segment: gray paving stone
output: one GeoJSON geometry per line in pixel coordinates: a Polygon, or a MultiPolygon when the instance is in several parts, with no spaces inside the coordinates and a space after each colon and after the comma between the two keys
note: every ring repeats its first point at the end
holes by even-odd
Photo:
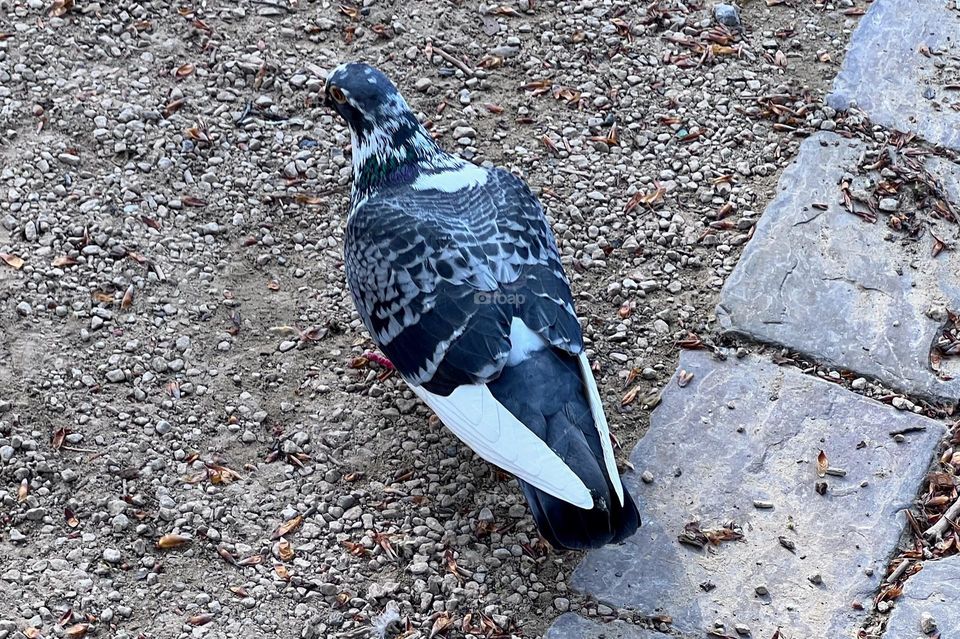
{"type": "Polygon", "coordinates": [[[960,150],[960,113],[950,106],[960,102],[960,92],[945,87],[955,84],[960,68],[956,59],[960,51],[960,13],[953,0],[875,0],[861,20],[853,36],[840,73],[834,83],[834,90],[827,101],[830,106],[844,110],[854,101],[874,122],[903,131],[914,131],[930,142],[960,150]],[[928,56],[920,52],[923,46],[932,53],[928,56]]]}
{"type": "Polygon", "coordinates": [[[559,617],[544,635],[544,639],[677,639],[668,635],[654,632],[620,621],[602,623],[586,619],[574,613],[566,613],[559,617]]]}
{"type": "MultiPolygon", "coordinates": [[[[927,313],[936,308],[960,309],[960,251],[945,251],[936,258],[931,257],[933,238],[929,233],[907,246],[881,221],[871,225],[842,208],[838,184],[845,171],[856,164],[862,150],[861,143],[830,133],[819,133],[803,142],[797,161],[782,174],[775,200],[768,206],[740,260],[723,287],[716,315],[723,330],[761,341],[787,346],[824,362],[884,381],[887,385],[929,398],[954,404],[960,395],[960,358],[945,358],[941,373],[954,379],[944,381],[929,365],[931,342],[942,328],[942,319],[934,319],[927,313]]],[[[960,167],[940,160],[929,165],[955,200],[960,203],[960,167]]],[[[949,242],[958,238],[956,225],[937,231],[949,242]]]]}
{"type": "Polygon", "coordinates": [[[679,367],[695,375],[684,389],[673,378],[664,390],[661,404],[652,414],[650,429],[630,456],[637,472],[626,477],[640,508],[643,526],[629,542],[589,553],[571,578],[574,587],[614,606],[633,608],[646,615],[671,615],[676,629],[699,637],[719,619],[731,636],[737,623],[749,625],[754,637],[768,639],[781,626],[786,637],[850,637],[864,615],[851,607],[856,600],[868,606],[905,522],[900,512],[911,504],[944,429],[939,422],[896,410],[819,379],[754,357],[717,362],[707,352],[682,352],[679,367]],[[678,537],[693,520],[710,530],[734,520],[745,538],[702,550],[679,544],[678,537]],[[824,449],[831,467],[845,470],[845,476],[817,478],[817,455],[824,449]],[[911,427],[923,427],[896,444],[890,432],[911,427]],[[638,481],[643,471],[651,471],[655,480],[649,484],[638,481]],[[817,481],[827,482],[826,495],[817,494],[817,481]],[[780,537],[796,545],[793,553],[781,544],[780,537]],[[771,508],[756,508],[755,501],[770,502],[771,508]],[[758,596],[757,587],[767,588],[768,595],[758,596]],[[820,584],[808,579],[819,574],[820,584]]]}
{"type": "Polygon", "coordinates": [[[927,614],[932,617],[940,631],[943,639],[948,639],[960,631],[960,555],[939,561],[929,561],[924,564],[923,570],[908,579],[902,596],[896,600],[894,610],[889,619],[885,636],[891,639],[912,639],[926,636],[922,631],[921,616],[927,614]]]}

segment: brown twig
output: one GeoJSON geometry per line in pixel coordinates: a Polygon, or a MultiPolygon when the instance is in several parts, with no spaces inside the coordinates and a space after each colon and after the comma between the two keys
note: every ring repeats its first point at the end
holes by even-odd
{"type": "Polygon", "coordinates": [[[438,44],[434,43],[430,43],[431,49],[443,58],[461,70],[465,74],[468,76],[472,76],[474,72],[464,62],[448,52],[438,44]]]}
{"type": "Polygon", "coordinates": [[[929,539],[935,539],[941,537],[947,528],[955,524],[955,520],[960,516],[960,498],[958,498],[936,523],[929,527],[924,534],[929,539]]]}

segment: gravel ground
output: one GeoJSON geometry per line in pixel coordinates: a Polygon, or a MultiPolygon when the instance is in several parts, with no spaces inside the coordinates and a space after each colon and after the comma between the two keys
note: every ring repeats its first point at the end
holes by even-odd
{"type": "Polygon", "coordinates": [[[550,551],[539,542],[515,482],[485,464],[439,426],[398,380],[359,356],[370,347],[344,287],[341,250],[351,168],[346,130],[320,104],[326,70],[347,59],[362,59],[384,68],[446,146],[477,162],[491,162],[524,174],[548,207],[573,284],[613,430],[627,450],[646,429],[648,408],[677,363],[677,341],[692,332],[710,340],[718,291],[804,133],[850,125],[821,105],[859,11],[850,4],[750,0],[741,10],[742,27],[719,28],[710,3],[561,1],[500,5],[370,2],[367,7],[275,0],[197,3],[0,0],[0,501],[0,637],[367,636],[385,627],[390,636],[538,636],[560,611],[612,612],[569,591],[565,581],[580,555],[550,551]]]}

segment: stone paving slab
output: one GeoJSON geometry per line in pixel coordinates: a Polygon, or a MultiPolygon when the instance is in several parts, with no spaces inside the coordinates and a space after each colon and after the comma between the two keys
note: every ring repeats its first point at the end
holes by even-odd
{"type": "Polygon", "coordinates": [[[574,587],[616,607],[631,607],[646,615],[671,615],[677,630],[699,637],[718,620],[725,624],[727,635],[736,635],[735,624],[746,624],[755,637],[770,638],[779,626],[787,637],[850,637],[865,615],[851,607],[857,600],[868,606],[905,522],[900,511],[911,504],[944,429],[940,423],[883,405],[824,381],[755,357],[719,362],[703,351],[683,351],[679,367],[695,375],[686,387],[680,389],[675,376],[666,387],[647,433],[630,456],[637,472],[625,478],[638,501],[644,525],[628,542],[589,553],[573,574],[574,587]],[[735,521],[745,538],[700,551],[677,541],[687,524],[698,519],[705,530],[735,521]],[[846,476],[817,478],[817,456],[824,449],[830,466],[845,470],[846,476]],[[890,432],[913,427],[923,427],[897,444],[890,432]],[[650,485],[637,479],[646,470],[655,479],[650,485]],[[825,495],[817,494],[817,481],[827,482],[825,495]],[[795,546],[791,552],[779,540],[795,546]]]}
{"type": "Polygon", "coordinates": [[[834,108],[844,111],[853,101],[876,123],[903,131],[913,131],[930,142],[960,150],[960,112],[950,106],[960,102],[960,91],[945,88],[956,84],[960,69],[960,10],[953,0],[875,0],[858,25],[827,103],[834,108]]]}
{"type": "Polygon", "coordinates": [[[558,618],[545,634],[544,639],[678,639],[673,636],[651,631],[620,621],[602,623],[586,619],[574,613],[566,613],[558,618]]]}
{"type": "MultiPolygon", "coordinates": [[[[955,403],[960,394],[960,358],[945,358],[941,372],[955,378],[945,382],[929,365],[931,344],[943,326],[944,317],[929,313],[934,308],[960,310],[960,251],[946,251],[932,258],[932,235],[925,232],[918,242],[906,245],[881,220],[872,225],[843,209],[838,184],[844,172],[857,164],[863,144],[831,133],[817,133],[803,143],[797,160],[782,174],[775,200],[768,206],[742,256],[722,289],[717,317],[723,330],[795,349],[825,363],[876,378],[893,387],[935,400],[955,403]]],[[[939,159],[929,165],[955,200],[960,203],[960,167],[939,159]]],[[[947,226],[937,232],[948,242],[956,242],[958,228],[947,226]]]]}
{"type": "Polygon", "coordinates": [[[944,639],[949,639],[960,633],[960,555],[943,560],[926,562],[921,571],[908,579],[902,596],[896,600],[894,610],[889,619],[885,636],[891,639],[912,639],[926,636],[921,621],[923,614],[931,616],[944,639]]]}

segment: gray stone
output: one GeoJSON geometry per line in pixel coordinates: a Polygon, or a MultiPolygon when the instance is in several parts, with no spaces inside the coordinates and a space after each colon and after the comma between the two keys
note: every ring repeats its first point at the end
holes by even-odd
{"type": "Polygon", "coordinates": [[[61,153],[57,158],[63,163],[72,166],[79,166],[80,162],[80,158],[76,155],[69,153],[61,153]]]}
{"type": "Polygon", "coordinates": [[[102,555],[105,562],[115,564],[120,563],[122,557],[121,553],[117,550],[112,548],[105,548],[102,555]]]}
{"type": "Polygon", "coordinates": [[[853,102],[876,123],[903,131],[915,132],[930,142],[960,149],[960,113],[950,108],[952,91],[945,90],[944,86],[956,80],[957,69],[950,70],[949,54],[956,51],[957,35],[960,31],[960,11],[952,10],[944,0],[878,0],[872,3],[855,31],[841,69],[827,102],[832,108],[846,110],[853,102]],[[924,55],[920,53],[922,46],[932,52],[944,52],[948,55],[924,55]]]}
{"type": "Polygon", "coordinates": [[[543,639],[668,639],[668,635],[661,634],[620,621],[605,623],[598,622],[586,619],[574,613],[567,613],[560,616],[548,630],[543,639]]]}
{"type": "Polygon", "coordinates": [[[775,365],[752,355],[719,363],[704,351],[683,351],[678,367],[694,374],[688,386],[680,388],[675,377],[666,386],[647,433],[631,455],[634,467],[651,469],[658,481],[646,484],[633,473],[625,478],[640,508],[642,527],[628,542],[589,553],[572,577],[573,586],[610,605],[633,608],[646,615],[669,614],[678,630],[699,636],[717,620],[730,629],[739,623],[748,625],[755,637],[771,637],[779,626],[788,637],[852,637],[865,616],[850,605],[858,600],[868,608],[905,523],[901,511],[910,505],[945,428],[939,422],[897,411],[815,377],[775,365]],[[677,541],[687,524],[699,520],[701,529],[716,529],[733,520],[745,538],[698,550],[677,541]],[[825,450],[830,466],[846,470],[845,477],[817,477],[818,451],[825,450]],[[897,444],[889,432],[909,427],[922,427],[897,444]],[[758,499],[774,503],[774,509],[756,509],[753,504],[758,499]],[[826,481],[826,495],[817,494],[816,484],[826,481]],[[813,584],[807,577],[819,572],[822,584],[813,584]]]}
{"type": "Polygon", "coordinates": [[[714,16],[718,23],[735,30],[741,29],[741,21],[738,9],[734,6],[729,4],[721,3],[713,6],[714,16]]]}
{"type": "MultiPolygon", "coordinates": [[[[798,350],[826,364],[856,372],[917,395],[952,403],[960,396],[960,358],[944,358],[940,377],[929,365],[931,343],[943,327],[944,319],[929,310],[937,307],[960,308],[960,252],[947,251],[931,258],[933,238],[928,232],[916,242],[903,247],[887,238],[891,233],[884,223],[869,224],[846,211],[840,202],[839,181],[846,170],[856,164],[862,150],[861,143],[829,133],[817,133],[803,143],[798,159],[781,177],[777,195],[756,226],[756,232],[722,290],[717,315],[722,330],[798,350]]],[[[942,159],[928,166],[940,177],[948,193],[960,203],[960,168],[942,159]]],[[[943,226],[941,237],[956,239],[956,227],[943,226]]]]}
{"type": "Polygon", "coordinates": [[[944,633],[944,639],[960,628],[960,606],[956,605],[960,597],[960,556],[956,555],[947,559],[925,562],[921,571],[908,579],[901,597],[896,600],[887,626],[886,637],[895,638],[906,638],[921,637],[923,633],[933,632],[932,623],[944,633]]]}

